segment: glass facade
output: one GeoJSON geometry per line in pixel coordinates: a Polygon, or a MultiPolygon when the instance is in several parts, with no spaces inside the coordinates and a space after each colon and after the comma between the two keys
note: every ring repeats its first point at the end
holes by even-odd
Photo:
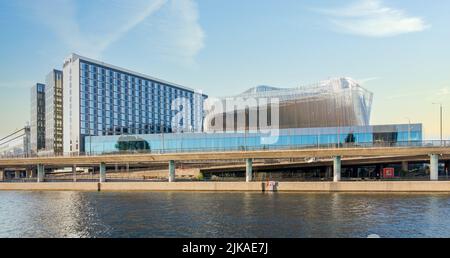
{"type": "Polygon", "coordinates": [[[38,83],[32,87],[31,92],[31,102],[30,100],[31,105],[30,134],[30,140],[31,150],[34,154],[45,148],[45,124],[46,126],[45,119],[45,84],[38,83]]]}
{"type": "Polygon", "coordinates": [[[10,136],[5,137],[0,140],[0,157],[14,157],[21,156],[26,157],[30,156],[30,128],[27,124],[23,129],[19,130],[14,133],[9,135],[10,136]]]}
{"type": "Polygon", "coordinates": [[[365,145],[372,146],[389,144],[390,146],[394,146],[414,142],[422,142],[422,124],[412,124],[410,125],[387,125],[365,126],[341,127],[313,128],[280,129],[278,138],[274,144],[264,144],[264,139],[267,135],[260,133],[194,133],[172,134],[140,135],[118,136],[106,136],[86,137],[86,153],[99,154],[127,151],[134,152],[132,151],[159,153],[164,152],[164,153],[198,151],[221,151],[244,150],[275,149],[319,147],[329,147],[349,145],[365,145]]]}
{"type": "MultiPolygon", "coordinates": [[[[108,65],[86,58],[76,56],[70,61],[75,65],[67,74],[64,70],[64,76],[73,77],[79,75],[74,86],[75,80],[69,80],[68,94],[73,94],[77,90],[80,96],[72,95],[80,101],[74,101],[70,95],[68,106],[73,110],[68,112],[72,133],[78,130],[80,149],[77,141],[74,149],[72,145],[69,151],[79,151],[83,152],[85,136],[96,136],[142,134],[165,133],[177,132],[181,128],[186,128],[190,131],[201,131],[203,115],[203,100],[207,97],[184,87],[162,81],[123,69],[108,65]],[[187,105],[183,107],[185,116],[175,128],[172,124],[172,118],[180,111],[171,107],[175,99],[183,99],[187,105]],[[79,102],[79,110],[74,113],[74,109],[79,102]],[[78,118],[73,114],[79,114],[79,121],[74,120],[78,118]],[[73,126],[79,124],[79,128],[74,129],[73,126]]],[[[69,144],[74,145],[74,138],[73,134],[69,144]]]]}

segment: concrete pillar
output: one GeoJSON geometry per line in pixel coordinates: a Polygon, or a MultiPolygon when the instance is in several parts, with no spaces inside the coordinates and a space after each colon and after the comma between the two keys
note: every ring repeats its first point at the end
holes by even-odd
{"type": "Polygon", "coordinates": [[[104,163],[100,163],[100,173],[99,182],[102,183],[106,181],[106,164],[104,163]]]}
{"type": "Polygon", "coordinates": [[[20,179],[21,178],[20,173],[20,171],[15,171],[15,179],[20,179]]]}
{"type": "Polygon", "coordinates": [[[252,168],[253,163],[253,159],[249,158],[247,159],[246,160],[246,182],[251,182],[253,177],[252,168]]]}
{"type": "Polygon", "coordinates": [[[341,179],[341,158],[340,156],[337,156],[333,157],[333,181],[335,182],[339,182],[341,179]]]}
{"type": "Polygon", "coordinates": [[[169,163],[169,173],[168,178],[169,182],[174,182],[175,180],[175,162],[174,160],[170,160],[169,163]]]}
{"type": "Polygon", "coordinates": [[[74,182],[78,181],[77,180],[76,171],[76,165],[73,165],[72,167],[73,181],[74,182]]]}
{"type": "Polygon", "coordinates": [[[409,171],[408,165],[408,161],[402,161],[401,168],[402,166],[401,170],[407,172],[409,171]]]}
{"type": "Polygon", "coordinates": [[[4,170],[1,170],[0,168],[0,181],[4,181],[5,175],[4,170]]]}
{"type": "Polygon", "coordinates": [[[45,169],[44,165],[42,165],[38,164],[37,167],[37,180],[38,184],[40,182],[44,182],[45,176],[45,169]]]}
{"type": "Polygon", "coordinates": [[[437,154],[431,154],[430,157],[430,180],[434,180],[432,181],[438,180],[438,173],[439,155],[437,154]]]}

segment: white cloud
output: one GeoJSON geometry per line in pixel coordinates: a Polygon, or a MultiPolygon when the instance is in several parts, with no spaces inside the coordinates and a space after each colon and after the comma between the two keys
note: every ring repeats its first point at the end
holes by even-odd
{"type": "MultiPolygon", "coordinates": [[[[100,0],[87,2],[87,6],[82,6],[75,0],[42,0],[34,1],[32,6],[39,21],[43,23],[53,31],[71,51],[94,58],[100,58],[107,49],[137,27],[146,23],[151,23],[151,18],[160,12],[168,16],[165,30],[172,35],[165,44],[173,47],[172,51],[193,59],[203,46],[204,34],[198,20],[197,8],[193,0],[100,0]],[[163,8],[170,6],[173,12],[162,12],[163,8]]],[[[148,32],[143,32],[145,37],[152,36],[151,27],[148,32]]]]}
{"type": "Polygon", "coordinates": [[[204,32],[198,21],[198,13],[196,3],[190,0],[174,0],[167,8],[165,17],[157,24],[158,31],[162,34],[158,35],[164,40],[162,51],[169,57],[181,58],[188,64],[193,64],[194,58],[204,46],[205,33],[204,32]]]}
{"type": "Polygon", "coordinates": [[[382,78],[379,77],[367,77],[369,78],[357,79],[358,84],[359,83],[360,84],[364,84],[370,81],[378,80],[382,78]]]}
{"type": "Polygon", "coordinates": [[[413,91],[409,91],[406,93],[394,94],[387,97],[385,98],[389,100],[398,99],[405,99],[411,97],[419,97],[427,102],[432,103],[430,102],[437,101],[444,101],[448,99],[450,95],[450,88],[449,86],[445,86],[441,88],[429,88],[413,91]]]}
{"type": "Polygon", "coordinates": [[[362,0],[347,7],[330,10],[322,10],[321,12],[331,17],[331,21],[339,31],[363,36],[374,37],[382,37],[393,36],[406,33],[417,32],[425,30],[431,26],[421,18],[407,15],[404,11],[385,6],[380,0],[362,0]]]}
{"type": "MultiPolygon", "coordinates": [[[[155,12],[159,10],[166,2],[166,0],[156,0],[151,2],[145,6],[143,6],[143,10],[132,15],[131,15],[129,20],[125,22],[122,26],[120,26],[106,37],[100,40],[98,47],[98,50],[100,53],[107,49],[111,44],[118,40],[126,34],[131,30],[140,24],[144,21],[155,12]]],[[[123,6],[127,4],[128,0],[126,2],[122,1],[123,6]]]]}
{"type": "Polygon", "coordinates": [[[444,87],[440,89],[438,93],[438,95],[450,95],[450,87],[444,87]]]}

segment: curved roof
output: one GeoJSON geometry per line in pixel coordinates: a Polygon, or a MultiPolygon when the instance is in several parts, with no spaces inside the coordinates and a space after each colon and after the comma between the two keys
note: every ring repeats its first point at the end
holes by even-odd
{"type": "Polygon", "coordinates": [[[274,91],[278,90],[282,90],[284,89],[265,85],[264,85],[258,85],[260,86],[253,87],[243,92],[243,94],[256,93],[261,92],[274,91]]]}

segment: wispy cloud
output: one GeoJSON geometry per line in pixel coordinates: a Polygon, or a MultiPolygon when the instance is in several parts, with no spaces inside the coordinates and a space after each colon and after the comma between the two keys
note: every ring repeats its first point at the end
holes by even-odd
{"type": "MultiPolygon", "coordinates": [[[[198,22],[197,8],[193,0],[136,0],[132,1],[124,0],[101,0],[84,2],[84,6],[74,0],[42,0],[33,2],[32,7],[38,20],[43,23],[54,32],[71,51],[99,59],[105,51],[137,27],[151,22],[152,18],[161,19],[160,14],[158,18],[154,17],[161,12],[167,15],[167,28],[163,28],[173,35],[166,44],[174,47],[173,51],[193,59],[203,46],[204,34],[202,29],[198,22]],[[173,12],[162,12],[168,8],[172,8],[173,12]]],[[[153,31],[143,32],[143,37],[148,37],[153,31]]]]}
{"type": "Polygon", "coordinates": [[[409,16],[405,11],[385,6],[381,0],[362,0],[343,8],[328,10],[321,10],[319,11],[329,16],[330,20],[338,31],[364,36],[373,37],[384,37],[393,36],[406,33],[417,32],[425,30],[431,26],[420,17],[409,16]]]}
{"type": "Polygon", "coordinates": [[[358,84],[359,83],[361,84],[368,83],[366,82],[382,79],[379,77],[367,77],[369,78],[357,79],[358,84]]]}
{"type": "MultiPolygon", "coordinates": [[[[130,20],[126,21],[123,25],[119,27],[107,36],[100,40],[98,47],[98,50],[100,53],[107,49],[111,44],[118,40],[125,35],[131,30],[146,20],[150,16],[155,12],[159,10],[167,1],[165,0],[154,0],[156,1],[151,1],[148,5],[144,6],[143,10],[142,10],[131,16],[130,20]]],[[[128,3],[123,2],[124,6],[128,3]]]]}
{"type": "Polygon", "coordinates": [[[443,86],[445,87],[437,88],[428,88],[420,90],[412,91],[410,91],[406,93],[392,94],[392,95],[386,97],[386,99],[390,100],[399,99],[405,99],[411,97],[419,97],[427,101],[427,102],[438,101],[443,101],[449,98],[450,96],[450,87],[448,86],[443,86]]]}
{"type": "Polygon", "coordinates": [[[196,3],[190,0],[173,0],[167,8],[167,14],[157,26],[162,38],[164,39],[164,45],[163,50],[167,56],[175,56],[177,58],[181,57],[187,64],[191,64],[194,62],[193,57],[195,57],[204,46],[205,34],[198,21],[198,13],[196,3]]]}

